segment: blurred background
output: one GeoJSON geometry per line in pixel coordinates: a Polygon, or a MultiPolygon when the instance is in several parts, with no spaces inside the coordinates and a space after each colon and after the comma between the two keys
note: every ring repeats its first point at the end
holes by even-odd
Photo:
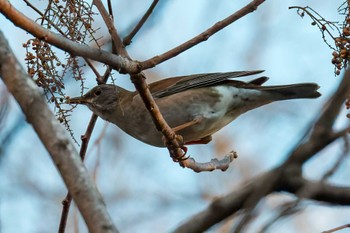
{"type": "MultiPolygon", "coordinates": [[[[317,82],[320,86],[321,98],[309,100],[295,100],[276,103],[248,112],[216,134],[211,144],[189,147],[188,153],[198,161],[205,162],[215,157],[220,158],[233,149],[238,152],[238,158],[226,172],[195,173],[188,169],[183,169],[171,160],[166,149],[156,148],[142,143],[127,135],[115,126],[99,119],[92,136],[86,160],[86,165],[105,199],[109,212],[121,233],[145,232],[168,232],[194,214],[202,210],[214,199],[237,189],[252,178],[280,164],[300,139],[307,128],[317,116],[328,98],[339,84],[340,77],[334,77],[334,68],[331,63],[332,52],[324,42],[317,27],[312,26],[309,17],[302,18],[293,10],[287,10],[291,5],[304,6],[308,4],[329,21],[343,21],[336,11],[343,1],[331,0],[306,1],[297,0],[292,1],[266,1],[254,12],[239,20],[213,36],[208,40],[174,58],[146,71],[149,83],[167,77],[200,73],[264,69],[264,75],[270,77],[268,84],[285,84],[303,82],[317,82]]],[[[66,194],[66,189],[48,154],[11,95],[7,92],[6,87],[0,80],[0,233],[24,232],[31,233],[57,231],[61,212],[61,202],[66,194]]],[[[250,1],[178,1],[161,1],[143,28],[134,39],[128,50],[132,58],[141,61],[162,53],[186,41],[246,5],[250,1]]],[[[275,223],[267,232],[320,232],[349,222],[350,208],[328,205],[311,201],[304,201],[301,210],[296,214],[275,223]]],[[[115,23],[121,35],[125,37],[153,1],[113,1],[115,23]]],[[[343,150],[343,142],[339,141],[328,147],[304,166],[304,173],[307,178],[318,180],[333,164],[343,150]]],[[[267,197],[259,206],[255,221],[247,228],[247,232],[257,232],[274,216],[276,207],[296,198],[289,194],[277,193],[267,197]]],[[[0,26],[15,53],[24,66],[25,50],[22,45],[30,36],[0,15],[0,26]]],[[[77,140],[83,135],[92,113],[83,105],[72,112],[70,125],[77,140]]],[[[88,232],[74,205],[69,216],[67,232],[88,232]]],[[[330,181],[338,185],[346,185],[349,177],[347,158],[330,181]]],[[[207,232],[230,232],[237,220],[232,217],[212,228],[207,232]]],[[[14,6],[33,20],[39,16],[22,1],[10,1],[14,6]]],[[[66,91],[68,96],[80,96],[80,86],[71,79],[66,79],[66,91]]],[[[114,72],[115,83],[133,91],[133,86],[128,77],[114,72]]],[[[86,88],[96,86],[95,76],[87,68],[84,72],[86,88]]],[[[96,16],[94,27],[101,27],[98,33],[108,41],[108,32],[100,18],[96,16]]],[[[345,110],[337,124],[340,128],[347,123],[345,110]]],[[[44,1],[31,1],[35,5],[45,7],[44,1]]]]}

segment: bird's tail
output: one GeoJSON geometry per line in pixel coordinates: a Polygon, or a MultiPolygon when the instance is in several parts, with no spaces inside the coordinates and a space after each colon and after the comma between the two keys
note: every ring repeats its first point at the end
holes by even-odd
{"type": "Polygon", "coordinates": [[[270,93],[271,94],[278,94],[280,100],[287,99],[308,98],[316,98],[322,95],[317,91],[319,88],[318,84],[312,83],[302,83],[300,84],[281,85],[277,86],[261,86],[260,90],[262,90],[270,93]]]}

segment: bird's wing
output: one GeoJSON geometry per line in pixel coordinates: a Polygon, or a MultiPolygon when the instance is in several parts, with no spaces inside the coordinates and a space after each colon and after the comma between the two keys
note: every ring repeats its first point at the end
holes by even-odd
{"type": "MultiPolygon", "coordinates": [[[[183,76],[165,79],[154,83],[150,83],[149,87],[152,94],[155,98],[159,98],[167,96],[187,90],[193,88],[197,88],[209,86],[221,83],[229,79],[257,74],[263,72],[263,70],[258,70],[254,71],[242,71],[234,72],[216,73],[194,74],[196,75],[183,76]]],[[[249,82],[255,85],[260,85],[268,79],[266,77],[262,77],[249,82]]],[[[237,81],[237,84],[245,84],[245,83],[237,81]]]]}

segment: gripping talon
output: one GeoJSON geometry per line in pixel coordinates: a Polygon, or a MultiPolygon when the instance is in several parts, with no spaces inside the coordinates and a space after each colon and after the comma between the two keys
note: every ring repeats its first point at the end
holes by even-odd
{"type": "Polygon", "coordinates": [[[173,160],[176,162],[181,162],[187,160],[189,157],[190,159],[190,156],[186,156],[188,150],[187,147],[184,146],[182,147],[181,148],[184,153],[180,156],[178,157],[173,156],[175,157],[172,156],[173,160]]]}
{"type": "Polygon", "coordinates": [[[183,150],[184,154],[176,160],[178,160],[178,162],[181,162],[187,160],[189,157],[190,159],[190,156],[186,156],[188,149],[187,147],[183,146],[180,148],[183,150]]]}

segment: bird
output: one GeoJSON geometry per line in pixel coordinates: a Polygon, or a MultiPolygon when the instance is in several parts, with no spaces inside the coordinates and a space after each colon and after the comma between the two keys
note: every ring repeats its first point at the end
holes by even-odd
{"type": "MultiPolygon", "coordinates": [[[[322,95],[318,92],[319,86],[315,83],[304,83],[284,85],[262,86],[269,79],[264,76],[246,82],[237,80],[237,78],[262,73],[264,70],[255,70],[251,71],[242,71],[198,74],[168,78],[149,84],[149,89],[166,122],[172,127],[176,134],[181,135],[184,145],[201,144],[208,144],[212,139],[212,135],[227,125],[245,112],[276,101],[304,98],[316,98],[322,95]]],[[[66,104],[78,104],[85,105],[94,113],[103,119],[114,124],[131,136],[147,144],[158,147],[165,147],[162,135],[156,128],[140,96],[137,91],[129,91],[119,86],[110,84],[102,84],[94,87],[85,94],[79,97],[70,98],[66,99],[66,104]]]]}

